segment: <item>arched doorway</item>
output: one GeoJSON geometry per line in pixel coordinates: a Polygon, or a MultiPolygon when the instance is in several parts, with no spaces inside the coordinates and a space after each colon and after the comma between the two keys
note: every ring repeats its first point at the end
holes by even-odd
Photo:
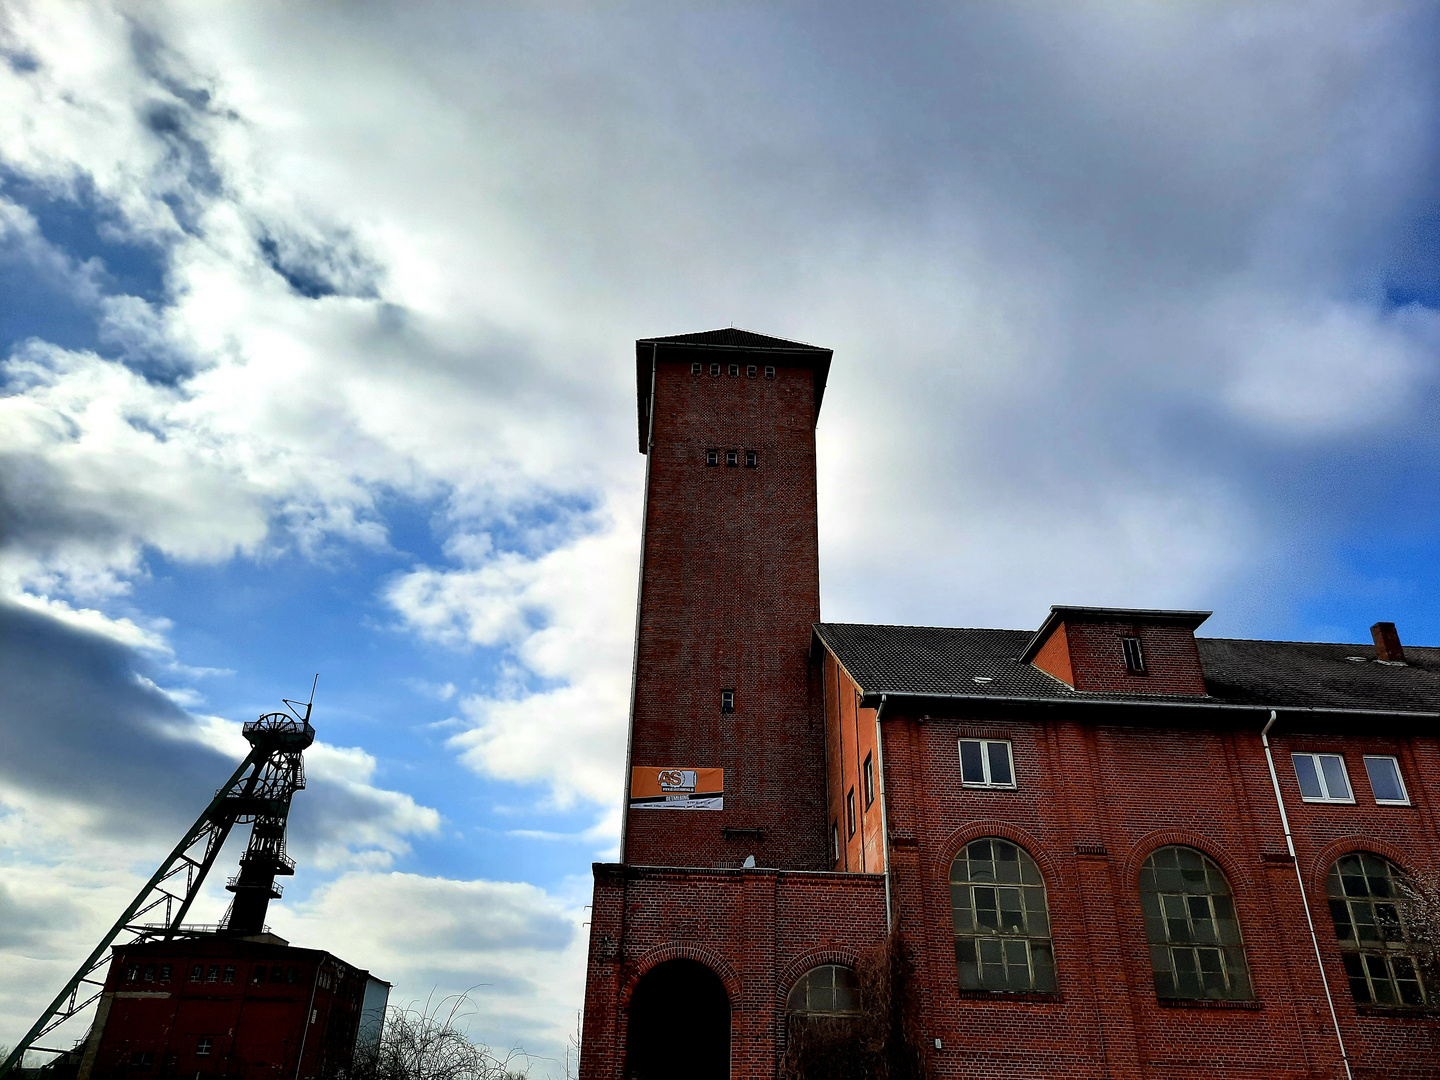
{"type": "Polygon", "coordinates": [[[730,1002],[719,976],[699,962],[677,958],[657,965],[640,980],[630,1000],[625,1075],[630,1080],[667,1080],[678,1076],[692,1080],[729,1080],[730,1002]]]}

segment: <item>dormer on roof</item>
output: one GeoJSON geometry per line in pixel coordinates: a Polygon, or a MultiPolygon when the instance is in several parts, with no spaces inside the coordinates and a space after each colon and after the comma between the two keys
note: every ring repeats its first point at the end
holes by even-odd
{"type": "Polygon", "coordinates": [[[1078,691],[1091,692],[1205,696],[1207,692],[1194,632],[1212,613],[1205,611],[1186,611],[1108,608],[1055,605],[1018,658],[1078,691]]]}

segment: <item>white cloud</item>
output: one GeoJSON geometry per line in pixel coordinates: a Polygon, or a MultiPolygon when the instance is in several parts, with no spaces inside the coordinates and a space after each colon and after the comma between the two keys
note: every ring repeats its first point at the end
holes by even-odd
{"type": "Polygon", "coordinates": [[[350,872],[321,888],[306,903],[275,910],[272,922],[277,932],[313,947],[324,948],[394,984],[391,1003],[404,1004],[468,992],[475,1011],[467,1018],[470,1036],[502,1051],[519,1044],[534,1058],[532,1075],[539,1077],[558,1073],[549,1059],[561,1054],[583,997],[585,932],[582,911],[567,900],[525,883],[437,878],[411,874],[350,872]]]}
{"type": "Polygon", "coordinates": [[[545,783],[561,806],[581,797],[607,806],[619,799],[629,692],[628,660],[633,622],[636,554],[629,531],[602,520],[598,529],[534,559],[494,550],[487,539],[452,545],[451,551],[466,556],[471,564],[462,569],[417,568],[392,580],[384,595],[411,630],[449,646],[503,646],[516,666],[513,677],[490,693],[467,695],[460,704],[470,727],[447,740],[466,764],[480,774],[513,781],[545,783]]]}

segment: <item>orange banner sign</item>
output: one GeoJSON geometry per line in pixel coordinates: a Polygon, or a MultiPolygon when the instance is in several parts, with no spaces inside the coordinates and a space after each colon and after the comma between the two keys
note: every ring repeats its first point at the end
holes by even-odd
{"type": "Polygon", "coordinates": [[[632,774],[630,808],[637,809],[717,810],[723,809],[723,768],[633,767],[632,774]]]}

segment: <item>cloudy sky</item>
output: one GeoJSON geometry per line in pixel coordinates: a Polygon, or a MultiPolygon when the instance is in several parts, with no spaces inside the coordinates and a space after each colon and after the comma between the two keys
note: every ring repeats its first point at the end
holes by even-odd
{"type": "MultiPolygon", "coordinates": [[[[1210,608],[1212,635],[1365,641],[1373,620],[1395,620],[1405,641],[1440,645],[1440,67],[1440,12],[1401,4],[829,4],[125,3],[7,0],[0,8],[0,947],[0,1044],[21,1034],[243,753],[238,724],[319,682],[309,788],[295,799],[291,841],[301,869],[270,918],[277,932],[375,970],[406,1000],[475,987],[474,1036],[531,1050],[544,1076],[579,1008],[590,862],[615,855],[643,462],[633,436],[633,339],[735,325],[836,350],[819,436],[825,618],[1033,628],[1053,602],[1210,608]]],[[[221,874],[198,916],[224,910],[221,874]]]]}

